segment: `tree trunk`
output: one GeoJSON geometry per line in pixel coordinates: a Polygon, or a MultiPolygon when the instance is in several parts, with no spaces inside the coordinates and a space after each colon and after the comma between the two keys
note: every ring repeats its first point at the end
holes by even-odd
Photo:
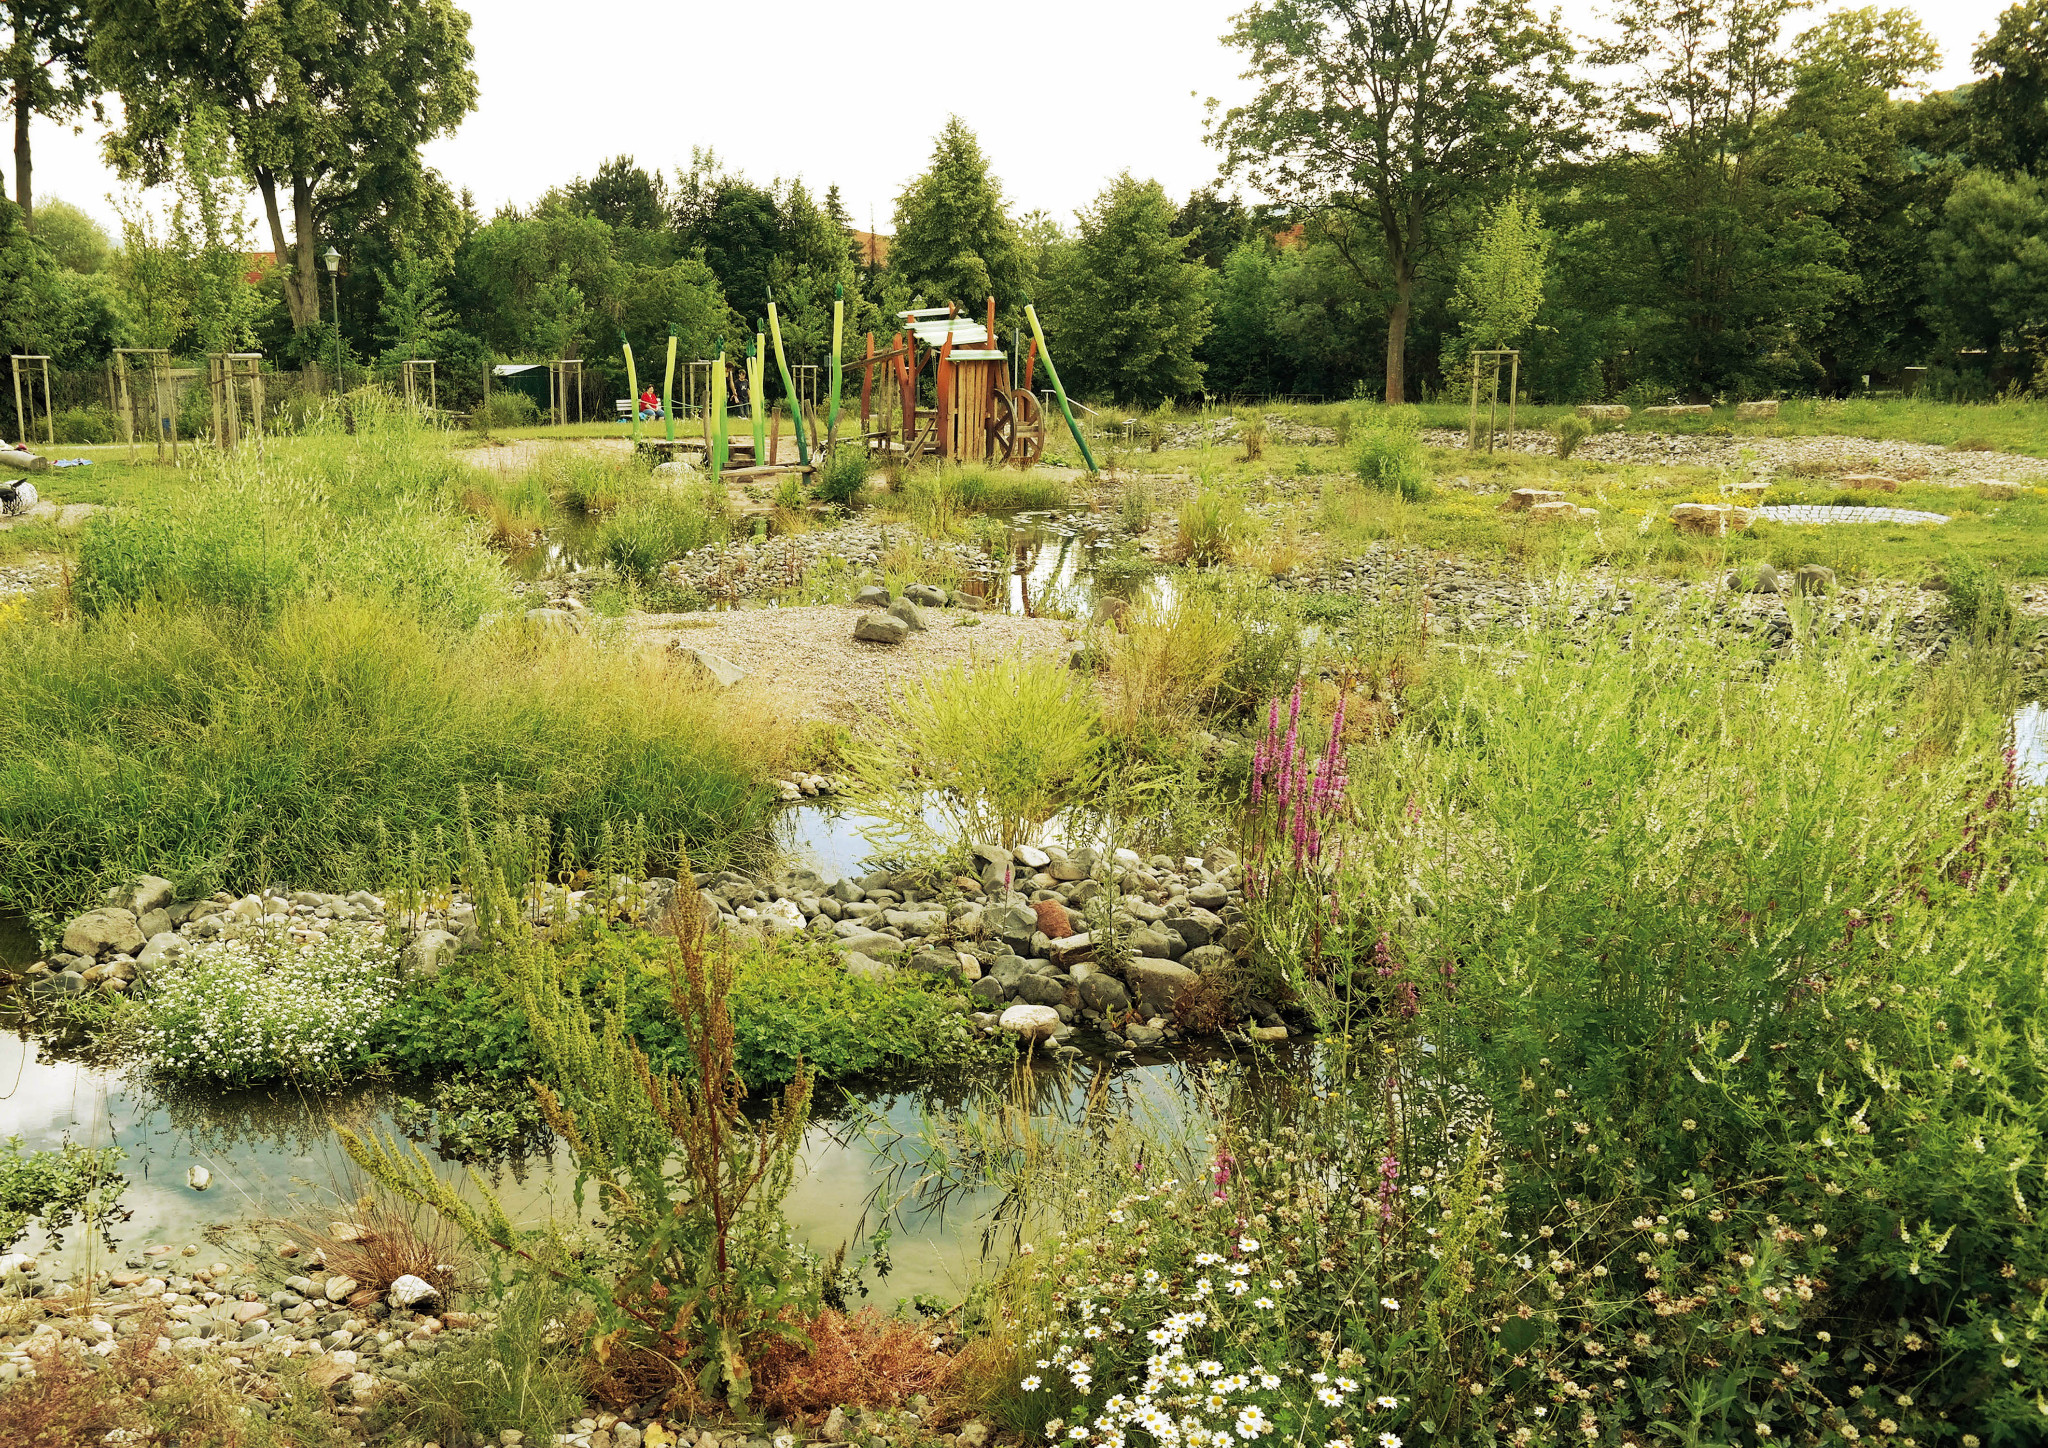
{"type": "Polygon", "coordinates": [[[1405,351],[1406,335],[1412,311],[1415,277],[1403,259],[1395,259],[1395,277],[1396,301],[1389,314],[1387,341],[1385,383],[1385,401],[1389,406],[1405,403],[1405,351]]]}
{"type": "Polygon", "coordinates": [[[313,177],[298,175],[293,178],[294,221],[297,233],[295,270],[304,321],[295,321],[295,328],[318,321],[320,312],[316,249],[317,239],[313,206],[313,177]]]}
{"type": "Polygon", "coordinates": [[[22,213],[24,227],[33,231],[32,184],[32,171],[30,129],[31,112],[26,102],[27,85],[25,81],[17,79],[14,98],[15,128],[14,146],[16,203],[22,213]]]}
{"type": "Polygon", "coordinates": [[[276,193],[277,189],[275,173],[259,166],[254,174],[273,245],[273,250],[282,271],[282,288],[294,331],[300,331],[317,316],[317,293],[313,299],[313,306],[309,308],[298,286],[292,267],[293,252],[286,242],[276,193]]]}

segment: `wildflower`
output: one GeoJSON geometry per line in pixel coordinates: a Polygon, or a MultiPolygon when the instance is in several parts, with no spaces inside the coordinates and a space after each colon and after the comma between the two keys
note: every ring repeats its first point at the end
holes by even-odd
{"type": "Polygon", "coordinates": [[[1380,1448],[1402,1448],[1403,1440],[1398,1436],[1390,1432],[1384,1432],[1379,1435],[1377,1442],[1380,1448]]]}
{"type": "Polygon", "coordinates": [[[1401,1308],[1398,1300],[1391,1297],[1383,1297],[1380,1301],[1380,1305],[1385,1309],[1391,1311],[1397,1311],[1401,1308]]]}
{"type": "Polygon", "coordinates": [[[1267,1391],[1275,1390],[1281,1386],[1281,1380],[1277,1376],[1260,1368],[1259,1373],[1260,1386],[1267,1391]]]}
{"type": "Polygon", "coordinates": [[[1260,1250],[1260,1242],[1248,1236],[1241,1236],[1238,1243],[1240,1251],[1248,1254],[1255,1253],[1260,1250]]]}
{"type": "Polygon", "coordinates": [[[1351,1394],[1358,1391],[1358,1386],[1356,1382],[1348,1378],[1339,1376],[1335,1381],[1336,1387],[1345,1394],[1351,1394]]]}
{"type": "Polygon", "coordinates": [[[1225,1283],[1225,1290],[1234,1297],[1240,1297],[1250,1290],[1247,1282],[1234,1279],[1225,1283]]]}
{"type": "Polygon", "coordinates": [[[1236,1430],[1240,1438],[1250,1441],[1262,1436],[1271,1430],[1272,1425],[1259,1407],[1252,1405],[1240,1410],[1236,1423],[1236,1430]]]}
{"type": "Polygon", "coordinates": [[[1324,1406],[1335,1409],[1344,1405],[1345,1397],[1330,1386],[1322,1386],[1315,1389],[1315,1396],[1324,1406]]]}
{"type": "Polygon", "coordinates": [[[1253,1305],[1260,1310],[1273,1310],[1277,1305],[1271,1297],[1261,1296],[1255,1300],[1253,1305]]]}
{"type": "Polygon", "coordinates": [[[1222,1367],[1221,1363],[1214,1360],[1203,1360],[1196,1365],[1196,1370],[1205,1376],[1213,1377],[1220,1373],[1222,1367]]]}
{"type": "Polygon", "coordinates": [[[1036,1375],[1025,1377],[1020,1383],[1020,1388],[1027,1392],[1037,1391],[1041,1384],[1041,1379],[1036,1375]]]}
{"type": "Polygon", "coordinates": [[[1203,1252],[1196,1255],[1194,1259],[1195,1265],[1199,1267],[1210,1267],[1222,1263],[1224,1259],[1218,1254],[1213,1252],[1203,1252]]]}
{"type": "Polygon", "coordinates": [[[1227,1270],[1232,1274],[1240,1277],[1249,1275],[1251,1269],[1249,1264],[1240,1262],[1230,1264],[1227,1270]]]}
{"type": "Polygon", "coordinates": [[[1382,1395],[1374,1399],[1374,1406],[1384,1410],[1391,1410],[1399,1407],[1399,1400],[1395,1397],[1388,1395],[1382,1395]]]}

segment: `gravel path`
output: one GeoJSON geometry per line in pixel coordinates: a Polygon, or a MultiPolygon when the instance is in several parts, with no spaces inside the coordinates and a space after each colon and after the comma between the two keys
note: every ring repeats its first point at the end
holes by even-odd
{"type": "Polygon", "coordinates": [[[1892,523],[1940,525],[1950,521],[1950,516],[1928,511],[1875,506],[1811,505],[1762,505],[1754,510],[1757,516],[1775,522],[1797,524],[1863,524],[1892,523]]]}
{"type": "MultiPolygon", "coordinates": [[[[1786,436],[1635,433],[1616,431],[1594,434],[1575,450],[1575,459],[1645,465],[1743,466],[1745,452],[1757,474],[1770,475],[1801,467],[1843,472],[1865,471],[1945,485],[1965,486],[1984,481],[2048,480],[2048,460],[1994,452],[1957,451],[1943,446],[1845,436],[1786,436]]],[[[1495,447],[1554,457],[1557,440],[1546,431],[1522,428],[1511,437],[1499,433],[1495,447]]],[[[1463,450],[1467,441],[1463,430],[1425,429],[1423,439],[1431,447],[1463,450]]]]}
{"type": "Polygon", "coordinates": [[[897,646],[854,640],[853,625],[865,610],[853,607],[816,606],[637,615],[626,621],[630,632],[646,643],[697,650],[723,658],[747,671],[751,682],[778,691],[796,716],[845,722],[886,707],[890,694],[908,679],[980,656],[991,657],[1020,651],[1032,655],[1060,656],[1067,650],[1070,625],[1058,620],[948,610],[925,610],[930,626],[897,646]]]}

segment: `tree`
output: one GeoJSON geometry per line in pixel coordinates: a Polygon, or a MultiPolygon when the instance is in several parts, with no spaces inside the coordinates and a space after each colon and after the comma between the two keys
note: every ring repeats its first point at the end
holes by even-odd
{"type": "Polygon", "coordinates": [[[432,259],[402,250],[389,270],[378,273],[382,289],[379,336],[386,343],[386,355],[402,361],[433,355],[437,336],[453,324],[453,316],[446,307],[439,269],[432,259]]]}
{"type": "Polygon", "coordinates": [[[1008,312],[1023,304],[1025,275],[1016,230],[975,134],[956,116],[951,116],[937,138],[928,169],[909,183],[896,200],[889,269],[931,306],[955,301],[971,311],[989,295],[995,298],[999,311],[1008,312]]]}
{"type": "Polygon", "coordinates": [[[1187,260],[1189,237],[1174,235],[1175,210],[1157,181],[1138,182],[1127,171],[1115,178],[1080,216],[1072,297],[1065,304],[1075,315],[1061,330],[1072,339],[1065,347],[1078,387],[1144,406],[1200,390],[1204,374],[1196,352],[1210,329],[1209,271],[1201,263],[1187,260]]]}
{"type": "MultiPolygon", "coordinates": [[[[1553,243],[1536,202],[1517,191],[1509,193],[1489,214],[1460,267],[1449,309],[1462,320],[1458,352],[1515,347],[1533,323],[1543,300],[1546,268],[1553,243]]],[[[1447,378],[1454,373],[1452,364],[1444,368],[1447,378]]]]}
{"type": "Polygon", "coordinates": [[[1796,76],[1793,58],[1781,43],[1784,22],[1802,0],[1630,0],[1618,14],[1619,32],[1591,58],[1625,72],[1611,92],[1616,130],[1637,144],[1618,153],[1602,178],[1615,213],[1630,218],[1611,264],[1626,275],[1627,300],[1645,313],[1642,354],[1652,377],[1687,392],[1775,387],[1819,373],[1809,347],[1852,279],[1840,266],[1847,246],[1829,222],[1831,163],[1779,114],[1796,76]]]}
{"type": "Polygon", "coordinates": [[[579,177],[565,189],[568,201],[577,212],[605,221],[611,228],[650,231],[665,229],[670,225],[670,200],[658,174],[651,174],[638,166],[633,157],[624,155],[604,161],[589,181],[579,177]]]}
{"type": "Polygon", "coordinates": [[[1584,144],[1579,120],[1587,90],[1567,72],[1573,49],[1556,22],[1542,22],[1524,0],[1257,0],[1223,39],[1246,54],[1260,87],[1254,99],[1211,120],[1210,140],[1225,151],[1226,169],[1245,176],[1257,189],[1305,215],[1336,214],[1342,222],[1327,233],[1361,280],[1374,282],[1380,262],[1387,273],[1386,398],[1392,404],[1405,399],[1407,333],[1423,277],[1443,248],[1445,218],[1515,175],[1584,144]],[[1367,236],[1378,241],[1379,258],[1362,249],[1367,236]]]}
{"type": "Polygon", "coordinates": [[[0,16],[5,21],[4,44],[0,44],[0,82],[6,85],[14,119],[15,199],[24,226],[34,229],[30,126],[35,114],[60,122],[73,120],[91,101],[96,117],[99,113],[85,59],[90,29],[86,6],[77,0],[3,0],[0,16]]]}
{"type": "Polygon", "coordinates": [[[190,314],[194,348],[206,354],[245,351],[254,346],[256,323],[268,300],[250,278],[251,238],[242,207],[245,192],[235,171],[227,118],[213,106],[198,107],[179,135],[172,223],[189,276],[190,314]]]}
{"type": "MultiPolygon", "coordinates": [[[[1930,319],[1952,347],[1985,347],[1995,367],[2003,354],[2048,346],[2048,179],[2023,175],[2007,177],[1975,169],[1962,178],[1947,199],[1940,226],[1927,240],[1930,319]]],[[[2048,371],[2048,352],[2041,364],[2048,371]]]]}
{"type": "Polygon", "coordinates": [[[2048,0],[2024,0],[2003,12],[1996,31],[1981,43],[1971,58],[1984,77],[1971,86],[1966,103],[1977,164],[2008,170],[2026,170],[2038,175],[2048,171],[2048,0]]]}
{"type": "Polygon", "coordinates": [[[35,233],[61,267],[80,274],[98,273],[107,269],[113,250],[112,240],[99,224],[79,208],[61,200],[51,199],[43,203],[36,216],[35,233]]]}
{"type": "Polygon", "coordinates": [[[1195,189],[1175,217],[1174,235],[1191,237],[1190,259],[1197,260],[1212,269],[1221,269],[1233,251],[1253,238],[1257,230],[1252,217],[1236,194],[1225,198],[1213,186],[1195,189]]]}
{"type": "Polygon", "coordinates": [[[229,118],[237,163],[260,194],[274,251],[284,265],[283,294],[295,332],[317,323],[321,311],[317,257],[322,212],[365,185],[387,192],[420,169],[419,148],[429,139],[451,131],[476,104],[467,15],[450,0],[95,0],[97,29],[90,51],[96,73],[120,94],[125,115],[108,146],[124,174],[150,184],[169,175],[183,119],[203,103],[219,107],[229,118]],[[288,207],[294,232],[288,241],[284,213],[288,207]]]}
{"type": "Polygon", "coordinates": [[[65,299],[58,270],[45,250],[25,228],[21,212],[13,202],[0,198],[0,352],[49,352],[64,319],[65,299]]]}

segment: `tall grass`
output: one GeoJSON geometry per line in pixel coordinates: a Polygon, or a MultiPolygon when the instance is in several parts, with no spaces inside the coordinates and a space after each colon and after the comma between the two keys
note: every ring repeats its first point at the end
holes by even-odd
{"type": "Polygon", "coordinates": [[[511,811],[539,813],[592,839],[606,821],[644,816],[653,839],[686,838],[706,858],[740,851],[768,816],[759,770],[779,746],[780,724],[719,698],[680,688],[661,663],[622,661],[585,642],[507,624],[464,635],[382,602],[342,597],[294,601],[261,623],[238,612],[177,610],[158,604],[81,620],[16,620],[0,638],[0,688],[12,704],[0,717],[0,901],[17,909],[61,909],[90,899],[105,878],[142,869],[195,885],[320,887],[370,883],[369,845],[378,820],[403,833],[454,827],[459,787],[480,798],[502,785],[511,811]]]}
{"type": "Polygon", "coordinates": [[[707,543],[715,532],[715,518],[699,498],[667,493],[632,501],[604,520],[597,533],[595,555],[624,574],[644,582],[657,577],[665,564],[707,543]]]}

